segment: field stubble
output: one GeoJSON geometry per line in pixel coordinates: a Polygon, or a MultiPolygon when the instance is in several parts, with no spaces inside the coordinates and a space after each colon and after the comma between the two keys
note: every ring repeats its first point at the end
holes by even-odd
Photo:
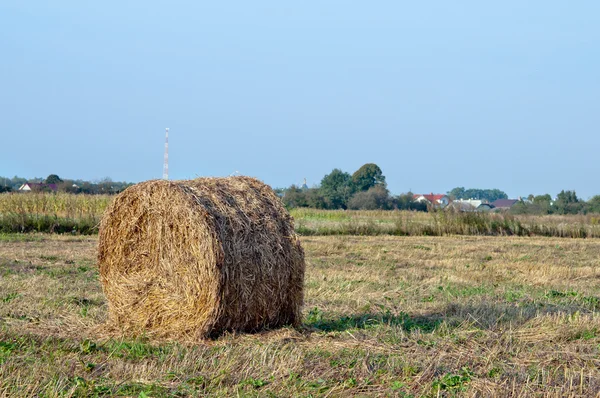
{"type": "Polygon", "coordinates": [[[103,327],[107,309],[95,266],[96,238],[47,235],[0,235],[0,396],[232,396],[339,396],[358,395],[389,396],[593,396],[600,388],[600,297],[598,259],[600,240],[508,237],[373,237],[339,236],[302,238],[308,259],[303,327],[252,334],[231,334],[203,342],[175,342],[154,340],[152,336],[124,337],[103,327]]]}

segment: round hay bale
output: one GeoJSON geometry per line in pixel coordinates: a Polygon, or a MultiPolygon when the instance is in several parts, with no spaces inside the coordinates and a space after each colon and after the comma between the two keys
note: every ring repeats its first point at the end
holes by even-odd
{"type": "Polygon", "coordinates": [[[98,261],[102,285],[109,304],[109,321],[124,331],[170,337],[185,336],[200,338],[218,334],[227,330],[251,331],[288,325],[298,325],[301,320],[305,264],[303,251],[293,227],[293,220],[271,188],[256,179],[245,177],[203,178],[186,181],[153,180],[132,186],[117,196],[106,212],[100,225],[98,261]]]}

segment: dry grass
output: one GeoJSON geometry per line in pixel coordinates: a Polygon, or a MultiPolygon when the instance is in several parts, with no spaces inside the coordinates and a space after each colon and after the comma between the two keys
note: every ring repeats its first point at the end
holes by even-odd
{"type": "Polygon", "coordinates": [[[111,202],[113,197],[106,195],[88,195],[82,194],[78,195],[63,193],[1,193],[0,198],[0,232],[47,232],[85,234],[97,233],[97,227],[104,211],[111,202]]]}
{"type": "Polygon", "coordinates": [[[101,326],[108,316],[95,265],[96,239],[38,235],[0,235],[0,396],[332,396],[515,396],[590,397],[600,391],[600,305],[599,264],[600,240],[505,237],[309,237],[302,239],[307,255],[304,326],[254,334],[230,334],[200,343],[179,343],[110,335],[101,326]]]}
{"type": "Polygon", "coordinates": [[[344,235],[374,236],[379,235],[414,236],[440,236],[453,235],[494,236],[537,236],[583,238],[600,238],[600,214],[576,215],[550,215],[544,216],[518,215],[502,212],[498,213],[492,212],[488,213],[441,211],[430,212],[398,211],[369,211],[294,209],[290,212],[296,221],[296,230],[303,236],[344,235]]]}
{"type": "Polygon", "coordinates": [[[29,214],[48,215],[67,218],[77,218],[92,217],[99,218],[111,202],[113,197],[108,195],[69,194],[67,193],[4,193],[0,195],[0,214],[29,214]]]}
{"type": "Polygon", "coordinates": [[[100,230],[98,263],[103,289],[109,302],[109,315],[113,325],[130,333],[146,333],[158,336],[184,336],[196,340],[225,331],[251,331],[301,323],[305,264],[304,254],[293,228],[293,221],[270,187],[255,179],[247,177],[201,178],[188,181],[149,181],[130,187],[116,197],[103,218],[100,230]]]}

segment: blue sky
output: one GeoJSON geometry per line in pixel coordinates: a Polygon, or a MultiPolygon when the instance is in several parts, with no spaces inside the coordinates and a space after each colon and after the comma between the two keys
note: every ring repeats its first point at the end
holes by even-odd
{"type": "Polygon", "coordinates": [[[3,124],[0,175],[34,177],[54,173],[66,178],[138,181],[162,177],[164,127],[170,127],[170,177],[225,176],[236,171],[259,178],[278,188],[301,182],[305,176],[311,186],[336,167],[351,173],[370,161],[382,167],[391,192],[445,192],[455,187],[503,189],[511,196],[575,190],[583,199],[599,193],[600,51],[600,3],[591,1],[415,2],[384,1],[374,2],[342,1],[267,2],[129,1],[6,1],[0,2],[0,120],[3,124]]]}

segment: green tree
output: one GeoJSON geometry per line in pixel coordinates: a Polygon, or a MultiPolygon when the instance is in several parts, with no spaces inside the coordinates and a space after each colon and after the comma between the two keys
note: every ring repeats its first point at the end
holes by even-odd
{"type": "Polygon", "coordinates": [[[11,192],[13,189],[12,184],[13,186],[12,180],[6,177],[0,177],[0,192],[11,192]]]}
{"type": "Polygon", "coordinates": [[[588,206],[589,212],[598,213],[600,213],[600,195],[597,195],[593,197],[587,202],[588,204],[588,206]]]}
{"type": "MultiPolygon", "coordinates": [[[[470,196],[480,200],[484,200],[490,202],[500,199],[508,199],[508,195],[504,192],[498,189],[481,189],[477,190],[473,190],[474,192],[470,196]]],[[[469,194],[469,191],[466,192],[469,194]]]]}
{"type": "Polygon", "coordinates": [[[529,214],[552,214],[552,205],[551,207],[552,197],[548,194],[543,195],[538,195],[533,197],[532,203],[529,207],[529,214]]]}
{"type": "Polygon", "coordinates": [[[321,192],[321,190],[316,188],[310,188],[308,189],[302,189],[305,195],[308,207],[319,209],[327,209],[327,203],[321,192]]]}
{"type": "Polygon", "coordinates": [[[550,205],[552,198],[550,194],[543,194],[545,195],[540,195],[534,196],[533,201],[534,204],[545,204],[550,205]]]}
{"type": "Polygon", "coordinates": [[[73,193],[78,193],[81,191],[78,185],[72,180],[64,180],[64,181],[58,184],[58,190],[62,192],[73,193]]]}
{"type": "Polygon", "coordinates": [[[59,176],[55,174],[52,174],[48,176],[45,181],[46,184],[58,184],[62,182],[63,181],[59,176]]]}
{"type": "Polygon", "coordinates": [[[295,185],[293,185],[286,189],[283,197],[283,201],[284,205],[288,208],[304,207],[308,207],[308,204],[305,192],[300,188],[295,185]]]}
{"type": "Polygon", "coordinates": [[[352,181],[356,190],[359,191],[366,191],[372,187],[377,185],[386,186],[385,175],[384,177],[381,168],[373,163],[367,163],[358,169],[352,176],[352,181]]]}
{"type": "Polygon", "coordinates": [[[27,179],[16,176],[15,176],[11,179],[11,183],[13,191],[17,191],[23,184],[27,182],[27,179]]]}
{"type": "Polygon", "coordinates": [[[117,192],[118,190],[110,177],[106,177],[97,182],[97,192],[101,194],[112,194],[117,192]]]}
{"type": "Polygon", "coordinates": [[[566,191],[562,190],[557,196],[557,202],[561,202],[565,204],[574,203],[580,202],[577,196],[575,191],[566,191]]]}
{"type": "Polygon", "coordinates": [[[474,188],[466,189],[463,187],[458,187],[453,189],[447,193],[450,198],[454,200],[459,199],[475,199],[487,201],[492,202],[498,199],[508,199],[508,195],[504,192],[498,189],[478,189],[474,188]]]}
{"type": "Polygon", "coordinates": [[[409,210],[424,211],[424,212],[428,211],[427,204],[424,202],[418,202],[414,201],[414,195],[412,192],[408,192],[399,195],[393,198],[393,203],[396,208],[400,210],[409,210]]]}
{"type": "Polygon", "coordinates": [[[463,187],[457,187],[451,190],[452,191],[447,192],[447,194],[452,200],[463,199],[467,199],[465,196],[465,188],[463,187]]]}
{"type": "Polygon", "coordinates": [[[347,209],[347,202],[354,192],[354,188],[352,182],[352,178],[349,173],[344,172],[336,168],[329,174],[324,177],[321,182],[320,191],[329,209],[347,209]]]}
{"type": "Polygon", "coordinates": [[[557,196],[557,199],[554,203],[553,207],[555,212],[559,214],[576,214],[584,212],[586,206],[585,202],[581,202],[577,196],[575,191],[566,191],[562,190],[557,196]]]}

